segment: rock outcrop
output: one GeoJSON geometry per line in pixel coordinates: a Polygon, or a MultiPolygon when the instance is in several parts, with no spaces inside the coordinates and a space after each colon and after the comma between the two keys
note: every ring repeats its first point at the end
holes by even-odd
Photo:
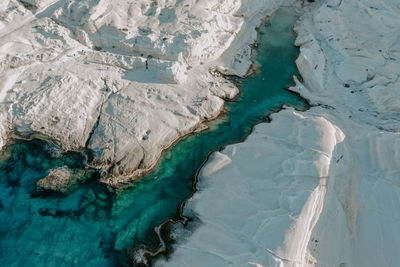
{"type": "Polygon", "coordinates": [[[179,226],[172,235],[176,237],[183,233],[185,237],[174,246],[174,253],[168,262],[162,261],[158,262],[161,266],[191,265],[207,261],[208,265],[300,266],[399,266],[400,259],[397,249],[400,244],[400,232],[398,228],[400,201],[399,186],[400,150],[399,83],[400,57],[399,50],[400,30],[400,6],[396,0],[373,1],[341,0],[327,0],[313,3],[314,8],[306,12],[298,21],[294,29],[297,33],[296,45],[300,46],[300,54],[296,63],[304,81],[296,80],[296,86],[289,88],[309,100],[315,107],[303,113],[285,110],[273,115],[271,124],[259,125],[254,133],[242,144],[229,146],[207,164],[199,182],[200,189],[187,204],[185,214],[196,215],[201,223],[191,236],[179,226]],[[221,165],[226,166],[213,173],[209,170],[221,165]]]}
{"type": "Polygon", "coordinates": [[[199,222],[192,233],[182,227],[177,227],[171,236],[179,237],[172,256],[166,261],[157,261],[156,266],[203,266],[206,261],[209,266],[244,266],[248,264],[263,266],[274,266],[277,260],[285,259],[284,263],[290,263],[289,259],[295,261],[306,260],[310,262],[316,262],[307,251],[308,240],[318,217],[321,213],[331,164],[341,157],[336,150],[337,145],[346,140],[343,132],[325,116],[323,108],[301,113],[290,108],[273,115],[271,124],[259,124],[245,142],[228,146],[223,150],[213,154],[199,175],[198,190],[185,206],[184,215],[196,217],[199,222]],[[285,241],[285,235],[293,222],[293,218],[299,218],[291,233],[286,253],[280,253],[280,248],[285,241]],[[309,209],[302,208],[309,205],[309,209]]]}
{"type": "Polygon", "coordinates": [[[59,192],[64,194],[69,192],[75,188],[78,184],[84,177],[84,172],[74,173],[65,166],[63,167],[57,168],[50,171],[50,173],[46,177],[41,179],[37,181],[37,185],[38,191],[46,190],[55,192],[59,192]]]}
{"type": "Polygon", "coordinates": [[[139,177],[154,167],[162,151],[184,135],[199,129],[203,121],[216,117],[223,108],[225,99],[231,99],[238,93],[238,89],[218,73],[245,76],[251,64],[251,45],[257,38],[255,27],[269,14],[280,5],[294,2],[265,0],[249,3],[237,0],[211,1],[110,1],[6,0],[0,8],[0,144],[4,145],[8,138],[37,138],[49,140],[66,151],[88,148],[94,152],[93,165],[103,170],[103,181],[112,185],[117,185],[139,177]]]}

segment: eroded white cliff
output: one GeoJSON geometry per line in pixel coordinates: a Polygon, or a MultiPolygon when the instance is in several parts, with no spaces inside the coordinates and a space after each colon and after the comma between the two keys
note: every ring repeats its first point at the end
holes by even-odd
{"type": "Polygon", "coordinates": [[[334,107],[328,112],[335,117],[337,124],[346,135],[346,141],[343,150],[343,157],[330,173],[324,207],[316,226],[309,244],[311,252],[320,264],[331,266],[397,266],[400,259],[393,249],[399,245],[400,233],[394,229],[400,202],[398,187],[398,171],[400,164],[398,157],[399,119],[397,104],[399,100],[398,79],[400,64],[397,49],[400,33],[397,29],[400,22],[400,6],[394,1],[328,1],[301,19],[295,28],[299,35],[297,42],[301,47],[302,52],[297,62],[301,73],[306,77],[304,86],[293,88],[317,103],[334,107]],[[326,65],[321,72],[311,70],[313,66],[319,68],[321,61],[326,65]],[[319,80],[324,81],[319,87],[312,83],[319,80]],[[308,54],[318,55],[312,59],[308,54]]]}
{"type": "MultiPolygon", "coordinates": [[[[400,259],[397,249],[400,244],[400,233],[397,229],[400,203],[399,113],[398,104],[399,99],[398,80],[400,65],[398,49],[400,37],[400,6],[395,0],[375,1],[355,1],[328,0],[317,3],[298,20],[294,30],[298,33],[296,44],[300,46],[300,54],[296,62],[303,79],[290,89],[299,93],[316,106],[301,114],[290,109],[277,113],[270,124],[259,125],[243,144],[229,146],[222,152],[233,161],[224,160],[216,172],[200,177],[199,190],[186,206],[186,214],[199,217],[198,227],[174,246],[175,250],[169,261],[159,260],[160,264],[192,266],[194,262],[206,262],[210,265],[301,266],[398,266],[400,259]]],[[[205,166],[208,174],[211,166],[217,166],[218,156],[205,166]]],[[[182,234],[187,230],[179,228],[172,234],[182,234]]]]}
{"type": "MultiPolygon", "coordinates": [[[[223,151],[215,153],[200,174],[196,193],[185,206],[185,214],[197,217],[200,222],[191,235],[187,235],[187,239],[179,240],[174,252],[168,262],[158,261],[159,267],[169,263],[174,266],[245,266],[249,265],[264,266],[273,266],[277,261],[285,263],[302,262],[312,259],[307,249],[308,240],[321,211],[326,190],[325,184],[331,163],[340,157],[335,150],[336,146],[345,139],[344,133],[321,114],[322,109],[314,109],[305,113],[299,113],[290,108],[273,115],[271,124],[259,124],[245,142],[226,147],[223,151]],[[293,223],[295,225],[290,233],[286,233],[293,223]]],[[[173,236],[180,236],[186,230],[178,228],[173,236]]]]}
{"type": "Polygon", "coordinates": [[[141,175],[155,165],[161,152],[182,136],[199,128],[202,121],[216,117],[223,108],[224,99],[231,99],[239,92],[235,86],[220,76],[215,70],[228,74],[245,75],[250,67],[251,45],[256,38],[255,28],[264,17],[285,1],[266,0],[248,3],[237,0],[211,1],[121,1],[97,0],[72,1],[56,0],[7,0],[0,8],[0,94],[1,101],[0,118],[1,145],[5,144],[10,137],[25,138],[40,138],[50,140],[65,150],[92,149],[95,157],[93,164],[104,169],[104,182],[117,185],[141,175]]]}

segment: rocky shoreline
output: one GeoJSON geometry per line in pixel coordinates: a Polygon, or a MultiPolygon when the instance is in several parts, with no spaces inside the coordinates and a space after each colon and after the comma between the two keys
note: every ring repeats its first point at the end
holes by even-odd
{"type": "MultiPolygon", "coordinates": [[[[396,249],[400,243],[400,233],[397,229],[400,201],[398,190],[399,148],[399,93],[400,45],[399,41],[400,7],[394,0],[376,1],[337,0],[307,1],[229,0],[221,1],[119,1],[7,0],[0,8],[0,146],[4,147],[13,139],[42,139],[50,141],[65,151],[90,150],[95,158],[89,163],[102,171],[101,182],[117,187],[144,175],[156,165],[162,152],[183,136],[196,131],[203,122],[216,117],[224,107],[224,101],[233,98],[238,92],[236,86],[218,74],[244,76],[251,65],[251,46],[257,38],[256,28],[264,18],[281,6],[293,6],[304,11],[294,29],[298,35],[295,44],[301,48],[296,64],[303,79],[290,89],[310,101],[314,107],[303,113],[286,109],[273,116],[272,124],[259,126],[246,142],[215,153],[199,177],[213,182],[201,184],[203,195],[222,190],[225,172],[237,179],[236,185],[241,185],[241,178],[258,171],[270,176],[260,175],[256,189],[247,183],[240,188],[233,186],[222,201],[241,192],[243,198],[231,212],[214,196],[192,198],[183,212],[200,214],[219,229],[225,243],[213,248],[195,238],[214,237],[212,228],[205,222],[183,243],[177,244],[169,262],[187,260],[184,250],[193,246],[200,252],[199,259],[207,255],[219,262],[257,264],[266,262],[280,266],[397,266],[399,261],[396,249]],[[278,197],[265,199],[265,203],[279,203],[260,207],[257,202],[270,186],[283,193],[278,197]],[[238,211],[254,209],[255,217],[249,219],[238,211]],[[254,166],[251,170],[241,165],[254,155],[254,166]],[[243,200],[258,193],[263,193],[250,204],[243,200]],[[262,236],[272,232],[280,234],[269,239],[262,236]],[[243,247],[227,246],[233,244],[251,244],[243,247]],[[237,166],[243,173],[230,173],[237,166]],[[297,186],[303,186],[301,190],[290,190],[297,186]],[[239,224],[228,224],[237,218],[239,224]],[[270,159],[276,159],[276,164],[269,164],[270,159]],[[220,204],[224,212],[216,212],[220,204]],[[274,141],[265,142],[256,138],[274,141]],[[239,191],[246,186],[248,191],[239,191]]],[[[41,188],[62,191],[71,186],[71,176],[58,169],[38,183],[41,188]]],[[[97,206],[105,205],[104,197],[89,196],[90,208],[84,208],[89,217],[104,218],[104,214],[97,215],[97,206]]],[[[57,216],[57,211],[41,210],[43,216],[57,216]]]]}
{"type": "Polygon", "coordinates": [[[217,117],[223,108],[225,100],[233,99],[238,92],[236,86],[219,74],[245,76],[251,65],[251,48],[257,37],[255,29],[265,17],[279,7],[292,5],[295,1],[261,1],[256,4],[233,0],[192,3],[188,0],[176,2],[153,1],[123,2],[102,1],[98,3],[87,1],[25,0],[8,0],[0,10],[0,56],[3,81],[0,85],[0,121],[1,147],[15,139],[41,139],[50,141],[65,151],[90,150],[94,157],[90,164],[102,171],[102,182],[115,187],[121,186],[144,175],[154,168],[162,152],[184,136],[203,128],[202,123],[217,117]]]}
{"type": "Polygon", "coordinates": [[[8,0],[0,11],[0,50],[2,77],[3,81],[0,85],[0,130],[2,147],[14,139],[41,139],[50,141],[65,151],[90,150],[94,157],[89,164],[101,170],[103,182],[117,188],[146,174],[155,167],[163,151],[185,135],[202,129],[203,122],[217,117],[223,108],[225,100],[233,99],[238,93],[237,87],[222,76],[227,75],[246,76],[251,65],[251,48],[257,37],[255,29],[263,19],[279,7],[292,5],[295,1],[273,1],[265,0],[252,4],[234,0],[201,2],[193,4],[190,0],[177,2],[151,1],[114,3],[110,1],[95,3],[89,1],[23,0],[8,0]]]}
{"type": "Polygon", "coordinates": [[[211,156],[199,177],[198,191],[185,205],[183,214],[196,218],[196,228],[172,227],[169,238],[176,240],[172,255],[157,262],[161,266],[174,266],[188,264],[196,266],[206,261],[211,265],[302,266],[397,266],[400,259],[394,248],[399,247],[400,233],[396,228],[400,201],[398,190],[399,149],[398,72],[400,68],[399,41],[400,6],[394,1],[352,1],[329,0],[318,2],[299,19],[294,29],[297,34],[296,45],[300,46],[300,54],[296,62],[303,80],[289,89],[308,99],[314,107],[302,113],[289,108],[272,115],[272,123],[259,125],[244,143],[229,146],[211,156]]]}

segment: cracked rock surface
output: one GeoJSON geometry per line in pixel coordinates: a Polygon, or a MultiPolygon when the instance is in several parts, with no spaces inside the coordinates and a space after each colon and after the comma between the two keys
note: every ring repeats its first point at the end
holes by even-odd
{"type": "Polygon", "coordinates": [[[92,164],[103,169],[103,181],[113,185],[124,183],[144,174],[155,165],[162,151],[184,135],[201,128],[201,123],[218,115],[223,108],[224,100],[233,98],[238,92],[237,88],[217,73],[245,75],[250,65],[250,46],[256,38],[255,26],[269,13],[280,5],[280,1],[265,1],[257,9],[248,7],[236,0],[214,1],[137,1],[85,0],[81,1],[49,0],[6,0],[0,8],[0,119],[1,147],[11,138],[37,138],[51,141],[65,151],[89,149],[93,151],[94,158],[92,164]]]}

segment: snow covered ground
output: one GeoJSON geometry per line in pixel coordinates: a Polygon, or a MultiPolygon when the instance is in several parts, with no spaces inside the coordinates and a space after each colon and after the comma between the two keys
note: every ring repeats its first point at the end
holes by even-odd
{"type": "Polygon", "coordinates": [[[65,150],[91,149],[96,159],[91,163],[104,169],[103,182],[116,185],[134,179],[154,167],[162,151],[179,138],[202,127],[201,123],[218,115],[223,108],[224,100],[233,98],[238,92],[237,88],[218,73],[245,75],[250,67],[251,45],[256,38],[255,26],[282,3],[288,4],[294,1],[275,1],[271,0],[253,1],[225,0],[197,1],[193,0],[129,1],[89,0],[5,0],[0,7],[0,146],[4,145],[12,138],[39,138],[49,140],[65,150]]]}
{"type": "Polygon", "coordinates": [[[197,218],[193,232],[178,225],[171,235],[179,241],[173,246],[174,251],[168,260],[162,259],[156,262],[161,266],[329,266],[351,267],[400,266],[400,233],[398,226],[400,215],[400,124],[399,119],[400,29],[400,6],[397,0],[374,1],[340,0],[328,0],[315,3],[315,9],[305,12],[294,27],[298,35],[295,43],[300,46],[300,54],[296,62],[303,79],[301,84],[298,80],[292,89],[311,101],[314,107],[305,112],[297,112],[290,108],[273,115],[271,124],[260,124],[244,143],[229,146],[221,152],[215,152],[200,174],[198,187],[199,191],[187,202],[183,213],[197,218]]]}

